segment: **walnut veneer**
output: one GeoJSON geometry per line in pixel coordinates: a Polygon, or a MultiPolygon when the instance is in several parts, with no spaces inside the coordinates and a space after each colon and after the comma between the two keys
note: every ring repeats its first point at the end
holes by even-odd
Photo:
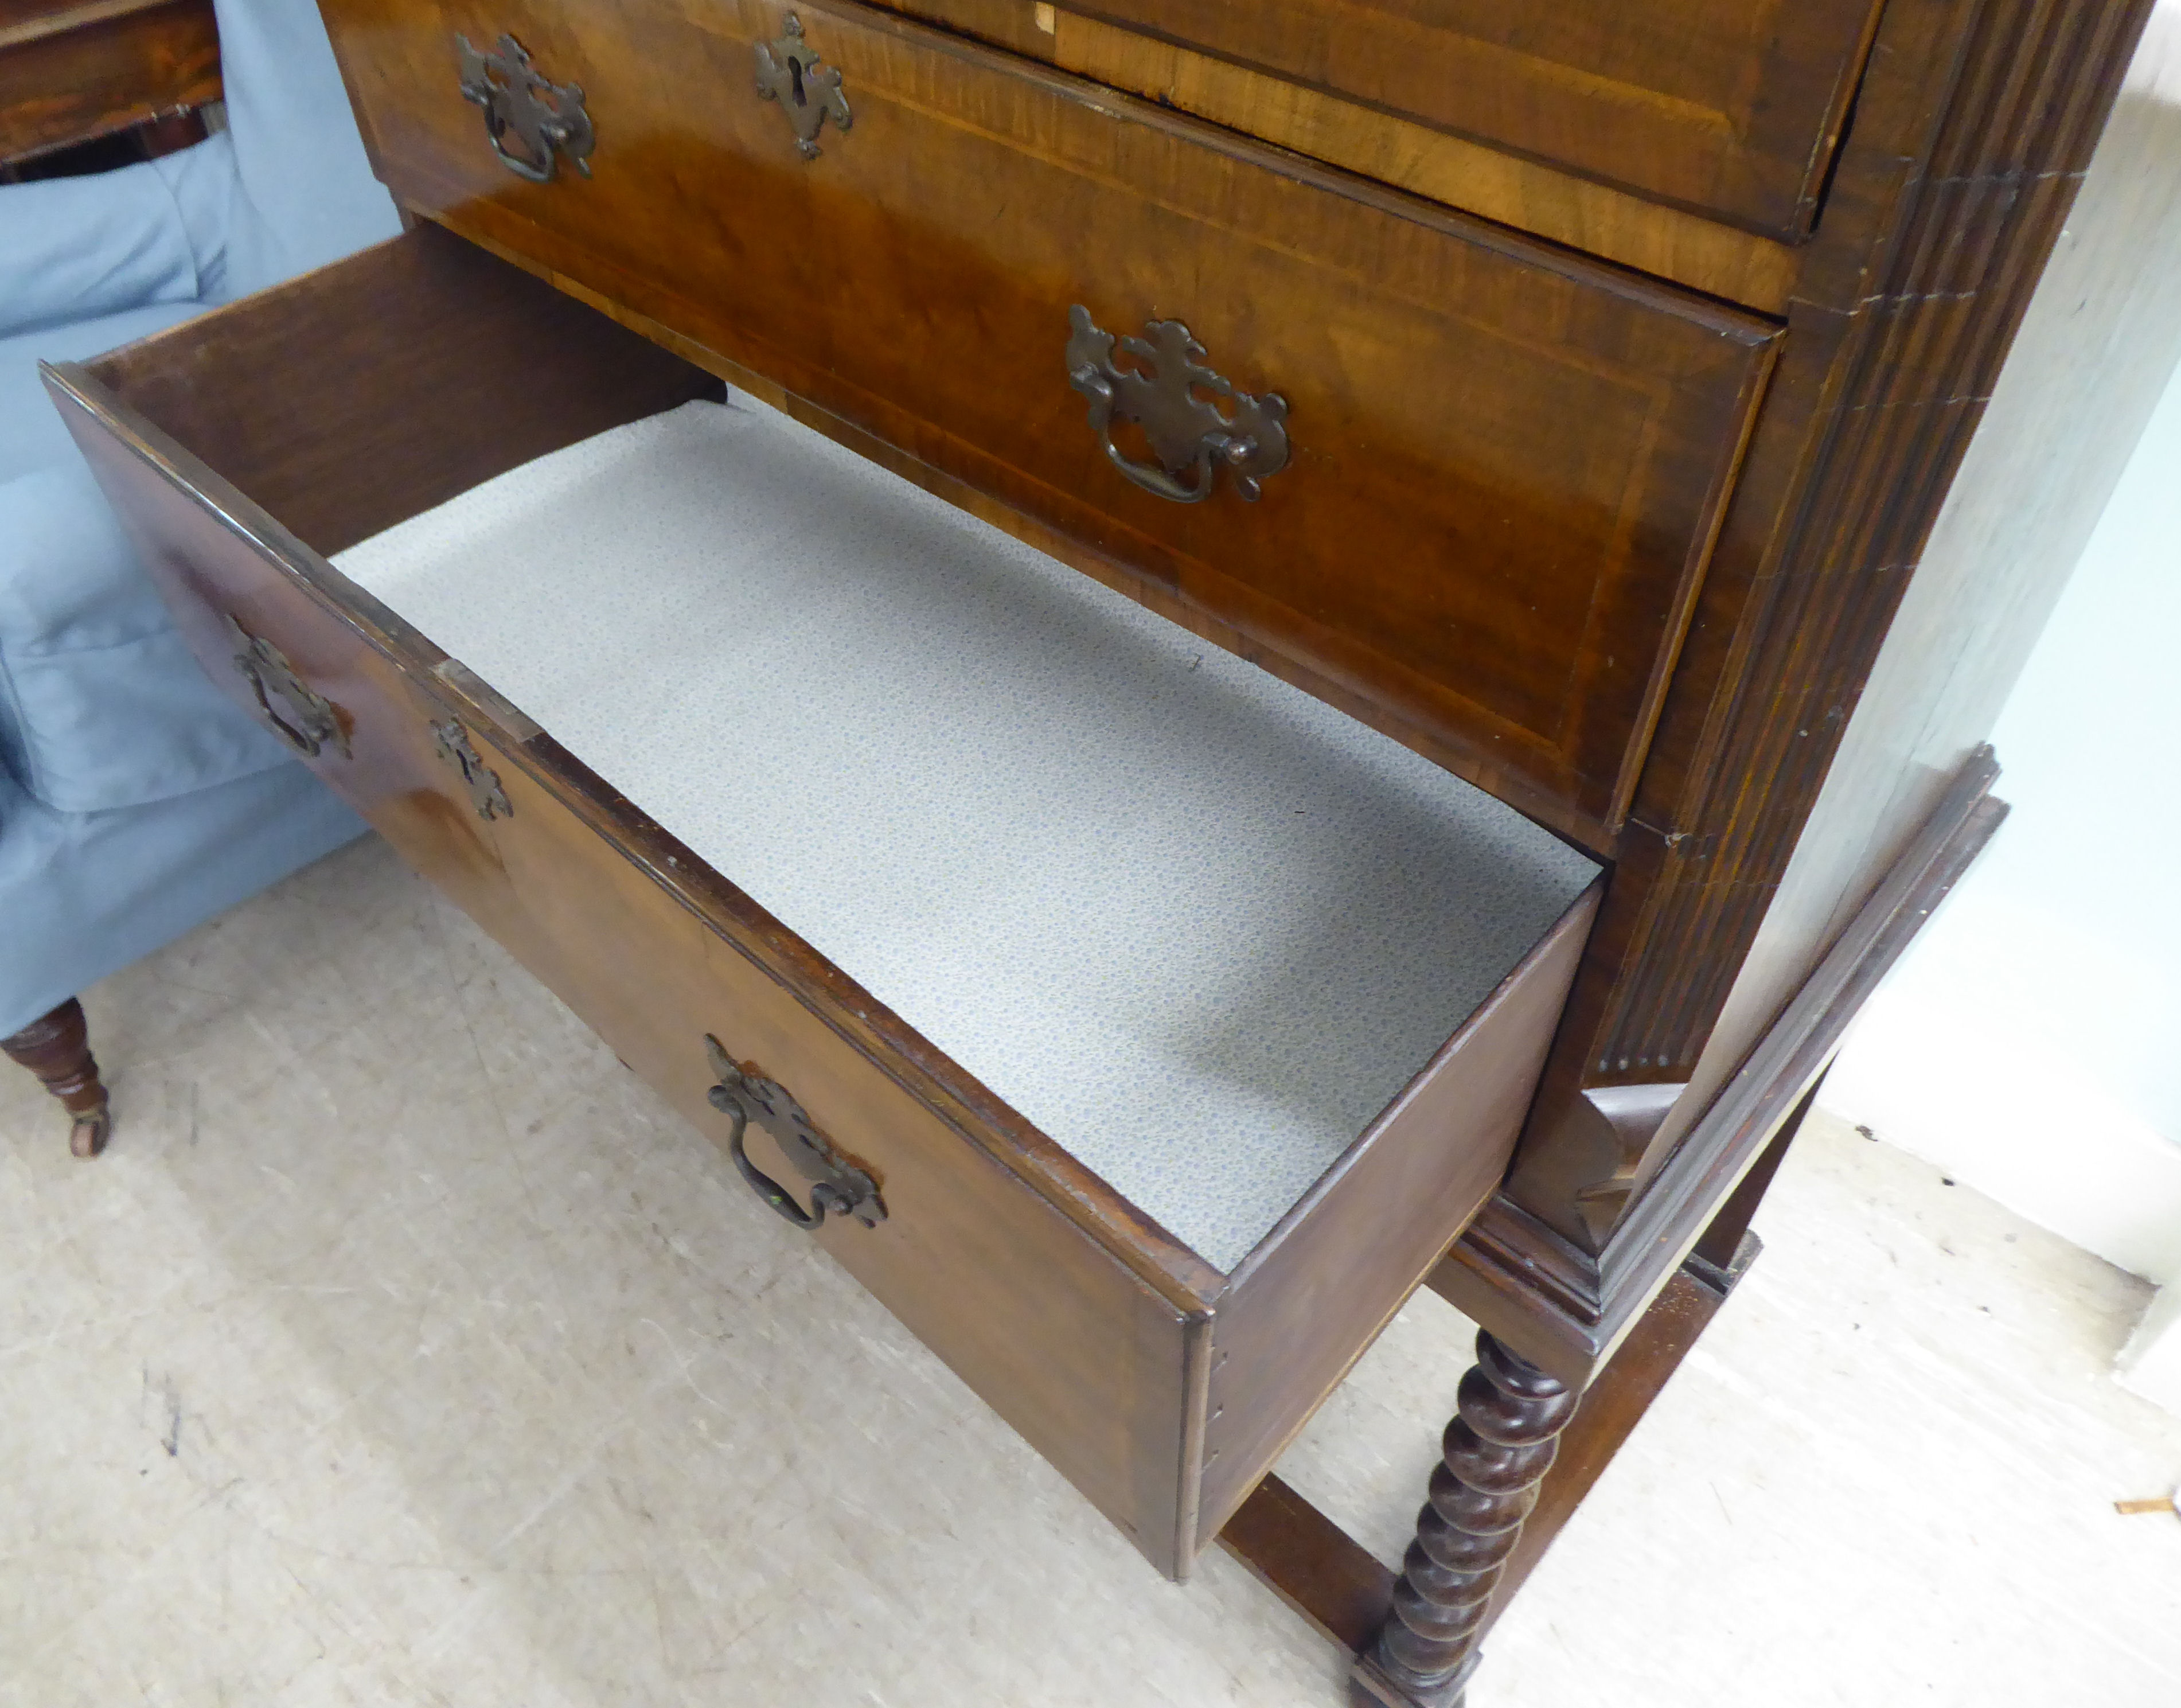
{"type": "Polygon", "coordinates": [[[0,6],[0,163],[13,163],[202,107],[221,97],[218,39],[213,0],[5,0],[0,6]]]}
{"type": "MultiPolygon", "coordinates": [[[[1170,1572],[1217,1532],[1359,1661],[1358,1700],[1431,1707],[1458,1700],[1488,1623],[1740,1270],[1753,1202],[1858,1003],[1996,822],[1983,730],[1891,621],[2108,108],[2149,0],[1829,0],[1805,6],[1556,0],[1538,6],[1033,4],[1013,0],[726,1],[324,0],[327,19],[375,166],[421,228],[403,241],[52,381],[217,671],[235,622],[277,646],[354,727],[355,758],[316,762],[688,1112],[710,1119],[704,1064],[658,1042],[729,1009],[757,1066],[795,1079],[919,1227],[831,1248],[1170,1572]],[[1483,785],[1607,865],[1609,874],[1249,1265],[1212,1274],[447,659],[327,566],[323,556],[544,450],[702,392],[724,378],[1483,785]],[[1263,1470],[1426,1272],[1488,1335],[1408,1564],[1395,1582],[1263,1470]],[[1236,417],[1199,461],[1124,415],[1103,446],[1085,401],[1146,375],[1149,353],[1101,378],[1068,351],[1072,312],[1118,334],[1179,320],[1201,345],[1191,428],[1278,393],[1288,451],[1248,501],[1266,416],[1236,417]],[[487,821],[417,730],[453,718],[514,813],[487,821]],[[988,1208],[971,1230],[919,1200],[919,1176],[988,1208]],[[1851,778],[1832,770],[1852,717],[1917,732],[1855,743],[1851,778]]],[[[2035,594],[1998,577],[1960,594],[1961,620],[2035,594]]]]}

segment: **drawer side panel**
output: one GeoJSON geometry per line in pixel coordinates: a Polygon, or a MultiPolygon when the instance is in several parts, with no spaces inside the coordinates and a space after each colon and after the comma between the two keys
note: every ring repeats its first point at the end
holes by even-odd
{"type": "Polygon", "coordinates": [[[328,556],[516,466],[605,429],[721,390],[710,376],[522,272],[434,228],[422,227],[100,358],[96,370],[123,400],[243,491],[313,550],[328,556]]]}
{"type": "Polygon", "coordinates": [[[1414,1292],[1499,1181],[1538,1078],[1602,893],[1603,880],[1590,887],[1311,1193],[1236,1272],[1212,1318],[1209,1413],[1196,1547],[1206,1546],[1389,1319],[1414,1292]]]}

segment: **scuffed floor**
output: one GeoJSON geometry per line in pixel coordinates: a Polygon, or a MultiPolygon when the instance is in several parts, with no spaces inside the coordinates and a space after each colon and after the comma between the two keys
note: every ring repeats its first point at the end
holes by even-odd
{"type": "MultiPolygon", "coordinates": [[[[19,1072],[0,1081],[0,1702],[36,1708],[90,1705],[616,1705],[1335,1708],[1337,1657],[1217,1550],[1187,1588],[1170,1587],[879,1307],[748,1194],[720,1154],[654,1099],[551,998],[372,841],[353,847],[86,997],[120,1116],[107,1158],[73,1163],[58,1109],[19,1072]]],[[[1801,1708],[1801,1705],[2181,1705],[2181,1521],[2113,1515],[2114,1498],[2167,1492],[2181,1475],[2181,1423],[2112,1385],[2102,1372],[2145,1296],[2140,1285],[1887,1148],[1820,1120],[1808,1130],[1759,1223],[1769,1248],[1492,1640],[1472,1708],[1801,1708]]],[[[1284,1461],[1282,1472],[1390,1558],[1399,1552],[1465,1360],[1467,1326],[1428,1295],[1412,1305],[1284,1461]]]]}

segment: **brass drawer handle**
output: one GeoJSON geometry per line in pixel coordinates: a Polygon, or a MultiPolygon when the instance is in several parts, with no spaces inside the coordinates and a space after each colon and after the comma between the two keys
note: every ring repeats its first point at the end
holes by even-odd
{"type": "Polygon", "coordinates": [[[431,724],[438,756],[460,771],[476,810],[482,819],[511,818],[514,812],[496,772],[486,765],[469,739],[461,722],[451,719],[431,724]]]}
{"type": "Polygon", "coordinates": [[[483,111],[489,146],[508,169],[527,181],[542,184],[555,179],[558,158],[564,157],[583,174],[589,177],[594,134],[579,85],[555,86],[534,70],[529,56],[511,35],[503,34],[493,51],[479,52],[464,35],[456,36],[461,94],[483,111]],[[503,140],[511,130],[521,142],[522,152],[511,152],[503,140]]]}
{"type": "Polygon", "coordinates": [[[814,1230],[823,1224],[828,1212],[849,1216],[870,1229],[886,1219],[887,1213],[871,1175],[842,1155],[814,1126],[802,1107],[779,1084],[734,1061],[715,1036],[707,1035],[704,1045],[717,1080],[707,1094],[713,1106],[732,1117],[730,1153],[740,1174],[758,1196],[781,1216],[802,1230],[814,1230]],[[811,1185],[811,1211],[805,1212],[787,1191],[757,1169],[743,1149],[747,1125],[752,1119],[768,1130],[811,1185]]]}
{"type": "Polygon", "coordinates": [[[279,649],[268,640],[251,635],[230,613],[225,619],[230,637],[238,648],[231,661],[233,666],[250,684],[261,711],[276,732],[305,756],[317,758],[330,745],[345,759],[352,756],[348,735],[336,708],[306,684],[279,649]],[[285,703],[293,714],[293,722],[275,708],[274,695],[285,703]]]}
{"type": "Polygon", "coordinates": [[[816,158],[821,152],[815,139],[829,117],[840,132],[850,130],[853,119],[842,90],[842,75],[837,68],[822,67],[821,57],[806,42],[799,18],[791,13],[785,20],[783,36],[770,44],[760,42],[755,47],[757,91],[761,97],[776,102],[788,117],[796,136],[798,151],[806,160],[816,158]]]}
{"type": "Polygon", "coordinates": [[[1090,402],[1089,419],[1111,463],[1133,483],[1157,495],[1179,503],[1199,503],[1212,494],[1217,467],[1225,467],[1244,500],[1256,500],[1262,483],[1288,462],[1287,402],[1280,394],[1246,395],[1201,362],[1206,352],[1179,321],[1147,322],[1145,337],[1116,337],[1095,325],[1086,307],[1074,305],[1066,358],[1070,384],[1090,402]],[[1130,460],[1113,442],[1116,423],[1136,424],[1157,459],[1157,467],[1130,460]],[[1116,348],[1133,361],[1125,368],[1116,362],[1116,348]]]}

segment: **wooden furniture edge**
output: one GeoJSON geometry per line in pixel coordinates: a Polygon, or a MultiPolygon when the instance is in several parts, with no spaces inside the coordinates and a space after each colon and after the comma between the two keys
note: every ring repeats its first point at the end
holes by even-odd
{"type": "Polygon", "coordinates": [[[1206,611],[1159,580],[1033,517],[769,377],[530,256],[471,218],[405,209],[405,220],[414,225],[434,224],[544,281],[870,461],[1137,602],[1146,608],[1378,731],[1509,804],[1593,859],[1611,862],[1621,852],[1620,837],[1597,816],[1562,799],[1520,771],[1503,768],[1480,743],[1459,744],[1438,736],[1206,611]]]}
{"type": "Polygon", "coordinates": [[[8,93],[0,96],[0,167],[16,168],[54,152],[188,113],[222,98],[224,91],[213,0],[86,0],[0,25],[0,60],[14,60],[3,67],[8,93]],[[86,86],[85,55],[113,62],[102,86],[86,86]]]}
{"type": "MultiPolygon", "coordinates": [[[[1512,1171],[1478,1238],[1514,1227],[1511,1208],[1552,1229],[1576,1259],[1601,1254],[1696,1110],[1667,1108],[1648,1123],[1609,1124],[1587,1100],[1593,1090],[1643,1086],[1664,1094],[1691,1081],[1789,862],[1809,828],[1834,758],[2112,104],[2150,0],[1890,1],[1823,219],[1805,254],[1790,312],[1791,332],[1622,833],[1623,856],[1512,1171]]],[[[1813,942],[1784,964],[1785,997],[1820,957],[1813,942]]],[[[1539,1279],[1554,1286],[1565,1264],[1538,1251],[1539,1279]]],[[[1509,1232],[1513,1249],[1541,1243],[1509,1232]]]]}
{"type": "MultiPolygon", "coordinates": [[[[1707,1150],[1708,1166],[1684,1175],[1687,1196],[1658,1220],[1673,1229],[1692,1203],[1710,1216],[1702,1230],[1670,1249],[1670,1272],[1626,1323],[1602,1318],[1598,1353],[1604,1372],[1559,1374],[1534,1363],[1488,1328],[1477,1335],[1477,1365],[1463,1376],[1456,1412],[1379,1633],[1350,1672],[1353,1700],[1393,1708],[1458,1708],[1489,1627],[1676,1368],[1759,1247],[1748,1224],[1814,1097],[1847,1025],[1875,986],[1994,833],[2007,809],[1988,793],[1996,771],[1986,747],[1963,766],[1915,845],[1836,943],[1820,970],[1847,966],[1844,980],[1810,982],[1778,1018],[1719,1102],[1726,1143],[1707,1150]],[[1557,1458],[1569,1445],[1575,1449],[1563,1471],[1557,1458]],[[1782,1088],[1795,1103],[1780,1111],[1782,1088]]],[[[1663,1247],[1657,1242],[1637,1249],[1638,1267],[1663,1247]]],[[[1609,1307],[1626,1296],[1606,1279],[1609,1307]]]]}
{"type": "Polygon", "coordinates": [[[175,5],[199,5],[204,0],[75,0],[75,3],[58,4],[12,23],[0,24],[0,52],[106,23],[175,5]]]}
{"type": "Polygon", "coordinates": [[[1665,1165],[1602,1255],[1592,1258],[1497,1194],[1430,1278],[1430,1285],[1481,1325],[1563,1380],[1588,1381],[1673,1274],[1731,1192],[1830,1061],[1855,1013],[1996,831],[2007,808],[1989,793],[1999,771],[1988,746],[1972,753],[1917,837],[1665,1165]]]}
{"type": "MultiPolygon", "coordinates": [[[[1460,1227],[1471,1218],[1504,1165],[1513,1124],[1532,1092],[1543,1056],[1542,1033],[1513,1032],[1535,1040],[1521,1053],[1495,1048],[1516,1014],[1557,1006],[1595,913],[1603,882],[1595,879],[1578,894],[1426,1064],[1232,1272],[1209,1324],[1214,1372],[1223,1364],[1239,1330],[1245,1346],[1268,1306],[1276,1311],[1301,1277],[1322,1272],[1323,1263],[1295,1253],[1323,1240],[1327,1213],[1357,1202],[1353,1181],[1376,1168],[1397,1123],[1411,1115],[1416,1105],[1444,1095],[1433,1083],[1449,1064],[1482,1053],[1510,1066],[1497,1102],[1472,1078],[1466,1097],[1471,1107],[1506,1112],[1505,1139],[1493,1147],[1439,1147],[1444,1162],[1438,1179],[1420,1191],[1413,1181],[1392,1194],[1382,1190],[1370,1201],[1398,1207],[1373,1213],[1376,1260],[1391,1270],[1394,1285],[1369,1285],[1375,1312],[1360,1326],[1347,1313],[1350,1302],[1362,1297],[1367,1269],[1354,1271],[1357,1288],[1308,1313],[1306,1327],[1285,1338],[1284,1377],[1297,1386],[1280,1391],[1278,1404],[1239,1409],[1276,1412],[1287,1421],[1269,1450],[1250,1445],[1247,1462],[1261,1467],[1275,1463],[1435,1268],[1460,1227]],[[1350,1330],[1330,1340],[1342,1350],[1337,1363],[1318,1359],[1320,1325],[1345,1321],[1350,1330]]],[[[1223,1525],[1252,1493],[1252,1484],[1216,1474],[1208,1454],[1200,1478],[1205,1528],[1223,1525]]],[[[1214,1375],[1212,1418],[1220,1417],[1223,1392],[1214,1375]]],[[[1214,1539],[1200,1529],[1197,1547],[1214,1539]]],[[[1219,1451],[1234,1445],[1229,1431],[1219,1451]]]]}
{"type": "Polygon", "coordinates": [[[1338,1524],[1273,1473],[1264,1478],[1216,1538],[1221,1545],[1325,1639],[1351,1653],[1361,1653],[1373,1639],[1389,1609],[1394,1574],[1338,1524]]]}
{"type": "MultiPolygon", "coordinates": [[[[1506,1558],[1483,1629],[1499,1616],[1762,1248],[1748,1226],[1856,1012],[1987,843],[2008,809],[1989,792],[1997,771],[1989,749],[1979,749],[1959,771],[1945,802],[1688,1139],[1673,1163],[1681,1188],[1643,1252],[1651,1262],[1625,1266],[1593,1319],[1569,1314],[1544,1327],[1522,1313],[1522,1271],[1505,1267],[1501,1250],[1479,1252],[1466,1235],[1429,1280],[1433,1290],[1584,1396],[1560,1435],[1563,1455],[1540,1484],[1538,1505],[1506,1558]]],[[[1267,1476],[1231,1517],[1217,1541],[1320,1633],[1359,1656],[1367,1653],[1390,1611],[1396,1575],[1339,1526],[1275,1474],[1267,1476]]],[[[1381,1683],[1356,1687],[1372,1700],[1402,1701],[1381,1683]]]]}
{"type": "Polygon", "coordinates": [[[1775,315],[1784,314],[1798,264],[1797,244],[1764,235],[1312,86],[1062,7],[1053,8],[1050,31],[1037,25],[1030,0],[995,0],[975,8],[923,0],[889,0],[895,10],[1375,180],[1543,240],[1605,258],[1702,293],[1775,315]]]}
{"type": "MultiPolygon", "coordinates": [[[[1539,1498],[1502,1571],[1483,1628],[1487,1632],[1524,1582],[1762,1248],[1743,1219],[1734,1257],[1724,1269],[1692,1252],[1589,1389],[1560,1439],[1560,1451],[1539,1488],[1539,1498]]],[[[1216,1539],[1322,1637],[1355,1655],[1366,1652],[1389,1614],[1396,1573],[1274,1473],[1263,1479],[1216,1539]]],[[[1814,1087],[1767,1152],[1768,1158],[1783,1152],[1814,1097],[1814,1087]]]]}

